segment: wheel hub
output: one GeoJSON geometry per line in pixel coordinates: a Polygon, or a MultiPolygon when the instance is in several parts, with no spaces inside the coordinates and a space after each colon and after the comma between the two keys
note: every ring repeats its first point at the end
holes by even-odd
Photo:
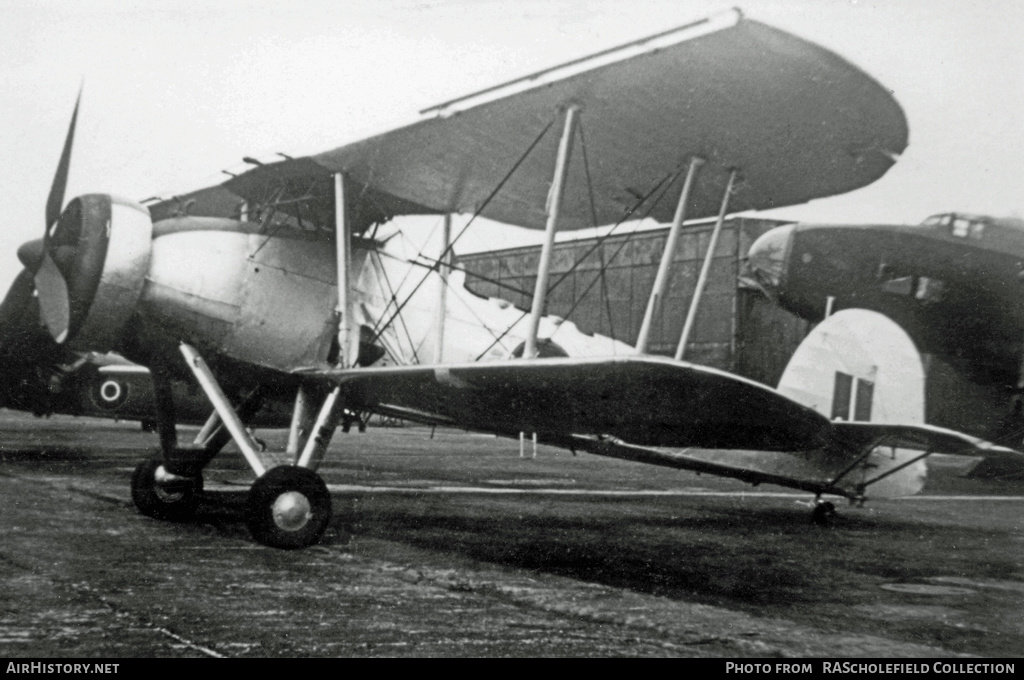
{"type": "Polygon", "coordinates": [[[280,529],[287,531],[296,531],[304,527],[312,517],[312,509],[309,500],[301,493],[294,491],[290,491],[279,495],[272,505],[272,516],[275,523],[280,529]]]}
{"type": "Polygon", "coordinates": [[[154,479],[153,490],[157,497],[161,500],[168,503],[173,503],[182,499],[190,481],[186,478],[167,472],[163,465],[157,467],[154,473],[154,479]]]}

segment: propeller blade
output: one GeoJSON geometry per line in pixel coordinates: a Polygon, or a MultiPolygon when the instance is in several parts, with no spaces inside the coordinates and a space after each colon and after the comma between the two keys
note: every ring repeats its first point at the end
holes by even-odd
{"type": "Polygon", "coordinates": [[[37,293],[41,318],[55,340],[59,343],[63,343],[68,334],[70,319],[70,304],[67,283],[49,252],[45,252],[34,280],[37,293]]]}
{"type": "Polygon", "coordinates": [[[46,226],[47,231],[59,218],[62,210],[69,169],[71,153],[82,91],[80,88],[63,149],[46,204],[46,226]]]}

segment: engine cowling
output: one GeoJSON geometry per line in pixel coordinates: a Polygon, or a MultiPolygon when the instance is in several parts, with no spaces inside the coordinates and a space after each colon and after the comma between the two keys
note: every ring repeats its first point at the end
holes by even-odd
{"type": "Polygon", "coordinates": [[[137,306],[149,267],[153,226],[148,210],[138,203],[106,194],[91,194],[78,197],[71,201],[61,216],[49,239],[48,248],[66,282],[69,308],[69,318],[66,342],[72,349],[106,351],[118,348],[126,333],[129,321],[137,306]]]}

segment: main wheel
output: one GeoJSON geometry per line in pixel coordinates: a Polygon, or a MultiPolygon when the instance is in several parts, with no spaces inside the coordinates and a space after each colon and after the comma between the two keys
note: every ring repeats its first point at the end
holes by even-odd
{"type": "Polygon", "coordinates": [[[302,548],[315,544],[321,538],[331,518],[332,510],[330,495],[322,478],[310,469],[294,466],[279,466],[268,471],[253,484],[247,500],[247,522],[250,532],[257,541],[267,546],[288,549],[302,548]]]}
{"type": "Polygon", "coordinates": [[[202,490],[202,478],[198,476],[189,478],[168,474],[161,459],[151,459],[138,465],[133,473],[131,483],[131,493],[132,499],[138,510],[143,514],[157,519],[173,521],[186,521],[193,517],[199,501],[199,494],[202,490]]]}

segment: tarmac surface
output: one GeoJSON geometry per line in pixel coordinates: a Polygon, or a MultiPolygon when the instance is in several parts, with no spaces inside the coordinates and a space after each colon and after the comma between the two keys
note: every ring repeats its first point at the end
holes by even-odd
{"type": "MultiPolygon", "coordinates": [[[[411,428],[371,428],[367,434],[337,434],[321,471],[331,487],[335,518],[321,545],[300,551],[277,551],[252,542],[244,525],[243,506],[251,475],[241,457],[226,451],[205,471],[206,494],[194,523],[168,524],[139,515],[130,504],[129,479],[135,465],[155,451],[156,437],[133,424],[65,417],[44,419],[3,411],[0,415],[0,657],[556,656],[807,657],[1020,656],[1024,648],[1024,493],[1020,484],[962,479],[957,460],[935,459],[924,495],[846,509],[831,530],[811,525],[808,495],[590,456],[541,447],[537,457],[521,459],[517,442],[459,432],[411,428]]],[[[283,432],[260,433],[271,447],[283,445],[283,432]]]]}

